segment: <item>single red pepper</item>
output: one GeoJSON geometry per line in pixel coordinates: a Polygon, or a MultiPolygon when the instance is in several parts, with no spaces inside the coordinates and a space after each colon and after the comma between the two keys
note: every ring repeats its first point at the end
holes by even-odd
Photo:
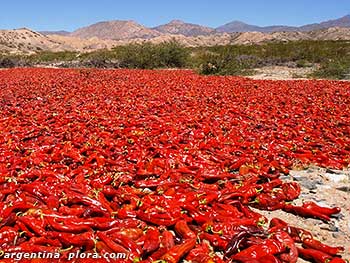
{"type": "Polygon", "coordinates": [[[173,247],[163,255],[161,259],[162,259],[169,263],[176,263],[180,261],[180,259],[184,257],[196,244],[196,239],[187,239],[181,244],[173,247]]]}
{"type": "Polygon", "coordinates": [[[162,232],[161,239],[161,243],[162,247],[164,247],[168,250],[175,246],[175,243],[174,236],[171,231],[165,230],[162,232]]]}
{"type": "Polygon", "coordinates": [[[97,232],[97,237],[109,247],[113,252],[118,253],[124,253],[128,254],[130,252],[123,246],[118,244],[105,235],[103,232],[97,232]]]}
{"type": "Polygon", "coordinates": [[[177,234],[178,234],[185,239],[189,239],[196,238],[196,234],[190,229],[185,220],[180,220],[175,224],[174,228],[177,234]]]}
{"type": "Polygon", "coordinates": [[[143,250],[146,254],[147,253],[153,252],[159,248],[160,244],[160,233],[158,229],[148,229],[145,235],[145,241],[143,245],[143,250]]]}
{"type": "Polygon", "coordinates": [[[308,249],[298,248],[298,252],[301,257],[302,258],[306,260],[312,260],[316,263],[328,263],[333,257],[321,251],[320,251],[313,249],[308,249]]]}
{"type": "Polygon", "coordinates": [[[254,259],[258,259],[264,257],[268,255],[272,255],[279,254],[285,251],[286,249],[282,243],[276,240],[268,239],[263,241],[263,243],[251,246],[243,250],[231,257],[234,261],[236,258],[245,257],[254,259]]]}
{"type": "Polygon", "coordinates": [[[339,253],[344,251],[345,250],[344,247],[333,247],[326,245],[319,241],[314,239],[306,238],[303,241],[303,247],[308,248],[309,248],[321,251],[330,255],[335,256],[339,253]]]}
{"type": "Polygon", "coordinates": [[[336,257],[332,259],[327,263],[348,263],[349,261],[343,259],[338,257],[336,257]]]}
{"type": "Polygon", "coordinates": [[[67,223],[63,221],[63,224],[59,223],[54,219],[56,218],[47,217],[47,221],[52,228],[53,229],[57,231],[69,233],[80,233],[88,231],[91,231],[91,227],[88,226],[83,224],[79,225],[65,224],[67,223]]]}
{"type": "Polygon", "coordinates": [[[298,259],[298,251],[293,239],[291,238],[289,234],[283,231],[278,231],[273,234],[273,238],[277,240],[283,244],[288,252],[289,253],[283,253],[279,255],[279,258],[284,262],[292,263],[296,263],[298,259]]]}
{"type": "Polygon", "coordinates": [[[295,206],[288,204],[286,204],[283,209],[284,211],[292,213],[306,218],[311,217],[315,218],[320,219],[327,222],[328,221],[330,220],[330,217],[327,215],[321,213],[313,208],[307,208],[300,206],[295,206]]]}
{"type": "Polygon", "coordinates": [[[330,217],[335,214],[337,214],[341,212],[341,208],[339,207],[330,208],[326,207],[322,207],[315,203],[316,202],[309,201],[308,202],[304,202],[302,206],[305,208],[309,209],[313,209],[315,211],[328,216],[330,217]]]}

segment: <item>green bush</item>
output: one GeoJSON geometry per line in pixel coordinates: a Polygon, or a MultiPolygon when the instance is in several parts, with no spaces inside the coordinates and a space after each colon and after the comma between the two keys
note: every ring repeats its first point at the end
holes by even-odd
{"type": "Polygon", "coordinates": [[[321,64],[320,68],[313,73],[312,76],[320,78],[342,79],[350,79],[350,57],[346,58],[339,59],[331,60],[330,60],[322,64],[321,64]]]}
{"type": "Polygon", "coordinates": [[[181,68],[186,67],[188,62],[189,56],[189,50],[184,47],[175,41],[170,41],[159,44],[153,44],[149,42],[144,43],[140,44],[131,44],[124,46],[117,47],[113,49],[114,57],[119,61],[120,67],[125,68],[139,68],[143,69],[166,68],[173,68],[171,67],[181,68]]]}
{"type": "Polygon", "coordinates": [[[59,62],[63,62],[76,60],[79,54],[78,52],[66,51],[58,52],[42,51],[27,57],[27,60],[36,63],[40,63],[59,62]]]}
{"type": "Polygon", "coordinates": [[[304,41],[286,42],[275,42],[263,44],[220,46],[192,48],[192,59],[191,63],[192,67],[197,69],[202,74],[237,75],[249,73],[252,69],[267,66],[310,67],[308,66],[319,65],[320,69],[314,75],[330,78],[346,78],[349,70],[348,67],[350,59],[350,43],[346,41],[304,41]]]}

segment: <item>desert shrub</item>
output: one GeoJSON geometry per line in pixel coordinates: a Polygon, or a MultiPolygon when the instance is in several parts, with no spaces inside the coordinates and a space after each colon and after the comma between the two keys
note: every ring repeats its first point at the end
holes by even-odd
{"type": "Polygon", "coordinates": [[[29,66],[32,65],[23,58],[19,56],[0,56],[0,68],[6,68],[23,67],[29,66]]]}
{"type": "Polygon", "coordinates": [[[71,61],[76,59],[78,55],[78,52],[66,51],[56,52],[46,51],[42,51],[35,54],[28,56],[26,60],[31,61],[34,63],[43,63],[58,62],[71,61]]]}
{"type": "Polygon", "coordinates": [[[320,78],[342,79],[350,79],[350,56],[347,57],[339,59],[330,60],[324,63],[322,63],[318,70],[315,71],[312,75],[312,76],[320,78]]]}
{"type": "Polygon", "coordinates": [[[124,46],[117,47],[113,49],[114,57],[119,61],[120,67],[125,68],[139,68],[144,69],[165,68],[169,68],[173,67],[180,68],[186,67],[189,56],[189,51],[184,47],[175,41],[173,39],[172,41],[166,42],[159,44],[153,44],[149,42],[144,43],[140,44],[131,44],[124,46]]]}

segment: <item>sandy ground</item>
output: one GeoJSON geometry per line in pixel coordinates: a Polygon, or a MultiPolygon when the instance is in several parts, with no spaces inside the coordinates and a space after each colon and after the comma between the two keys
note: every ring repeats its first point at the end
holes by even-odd
{"type": "Polygon", "coordinates": [[[251,76],[247,76],[250,78],[255,79],[264,79],[279,80],[300,79],[307,79],[307,76],[312,73],[315,69],[314,67],[290,68],[292,67],[282,66],[267,66],[269,67],[265,67],[254,69],[255,73],[251,76]]]}
{"type": "MultiPolygon", "coordinates": [[[[331,206],[329,207],[339,206],[342,210],[340,214],[334,216],[328,224],[320,220],[309,218],[307,219],[281,211],[258,211],[270,219],[277,217],[288,222],[290,225],[300,227],[310,231],[314,237],[326,244],[333,246],[345,246],[345,251],[342,255],[344,259],[350,259],[350,170],[339,171],[315,167],[311,167],[307,169],[299,171],[294,170],[290,172],[290,176],[284,176],[282,180],[289,181],[298,181],[303,189],[299,199],[294,202],[299,205],[304,201],[313,201],[323,206],[331,206]]],[[[297,262],[307,262],[301,259],[297,262]]]]}

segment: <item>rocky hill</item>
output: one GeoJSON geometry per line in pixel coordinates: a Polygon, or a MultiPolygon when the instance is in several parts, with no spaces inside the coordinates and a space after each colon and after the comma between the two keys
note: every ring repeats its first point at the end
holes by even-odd
{"type": "Polygon", "coordinates": [[[166,24],[155,27],[153,29],[161,33],[165,34],[182,35],[187,36],[191,36],[208,35],[216,33],[214,29],[209,27],[199,25],[185,22],[180,20],[174,20],[166,24]]]}
{"type": "Polygon", "coordinates": [[[193,47],[202,46],[209,46],[235,44],[256,44],[270,42],[283,42],[303,40],[350,40],[350,28],[334,27],[325,29],[311,31],[309,32],[293,31],[275,32],[271,33],[259,32],[223,33],[217,33],[205,35],[191,36],[187,36],[180,34],[155,34],[157,36],[145,38],[143,34],[138,38],[136,32],[134,38],[126,39],[102,39],[98,37],[83,38],[71,36],[57,35],[44,35],[26,28],[11,30],[0,30],[0,53],[32,53],[45,50],[50,51],[72,51],[87,52],[102,49],[109,49],[115,46],[133,43],[142,43],[148,41],[155,43],[161,43],[166,41],[175,40],[184,45],[193,47]]]}
{"type": "Polygon", "coordinates": [[[8,30],[0,30],[0,51],[10,53],[19,53],[17,52],[24,53],[37,52],[42,50],[46,50],[59,51],[62,47],[62,43],[56,41],[47,36],[43,35],[39,33],[26,28],[20,28],[22,29],[8,30]]]}
{"type": "Polygon", "coordinates": [[[62,30],[58,31],[40,31],[38,32],[44,35],[58,35],[67,36],[72,32],[64,31],[66,30],[62,30]]]}
{"type": "Polygon", "coordinates": [[[239,21],[234,21],[218,27],[215,29],[205,26],[189,23],[179,20],[173,20],[166,24],[150,28],[144,26],[134,21],[126,21],[118,20],[101,22],[85,27],[79,29],[71,33],[64,31],[53,32],[49,31],[43,33],[47,35],[60,35],[78,37],[83,39],[87,39],[96,37],[100,39],[122,40],[139,39],[151,39],[157,37],[172,35],[180,35],[188,37],[206,36],[221,33],[234,33],[257,32],[265,33],[284,32],[304,32],[339,27],[350,28],[350,15],[348,15],[337,19],[331,20],[319,23],[305,25],[299,27],[279,25],[265,26],[258,26],[249,24],[239,21]]]}
{"type": "Polygon", "coordinates": [[[243,22],[239,21],[233,21],[226,24],[217,28],[216,27],[216,31],[221,32],[231,33],[236,32],[261,32],[265,33],[272,32],[281,32],[288,31],[286,32],[295,31],[310,31],[330,28],[333,27],[350,27],[350,15],[348,15],[337,19],[331,20],[319,23],[310,24],[298,27],[280,25],[266,26],[265,27],[247,24],[243,22]]]}
{"type": "Polygon", "coordinates": [[[77,37],[85,39],[96,37],[100,39],[111,39],[115,40],[130,39],[140,38],[147,39],[153,38],[162,34],[155,30],[146,27],[139,24],[134,21],[129,21],[115,20],[113,21],[109,21],[101,22],[85,27],[79,29],[70,34],[70,36],[77,37]]]}

